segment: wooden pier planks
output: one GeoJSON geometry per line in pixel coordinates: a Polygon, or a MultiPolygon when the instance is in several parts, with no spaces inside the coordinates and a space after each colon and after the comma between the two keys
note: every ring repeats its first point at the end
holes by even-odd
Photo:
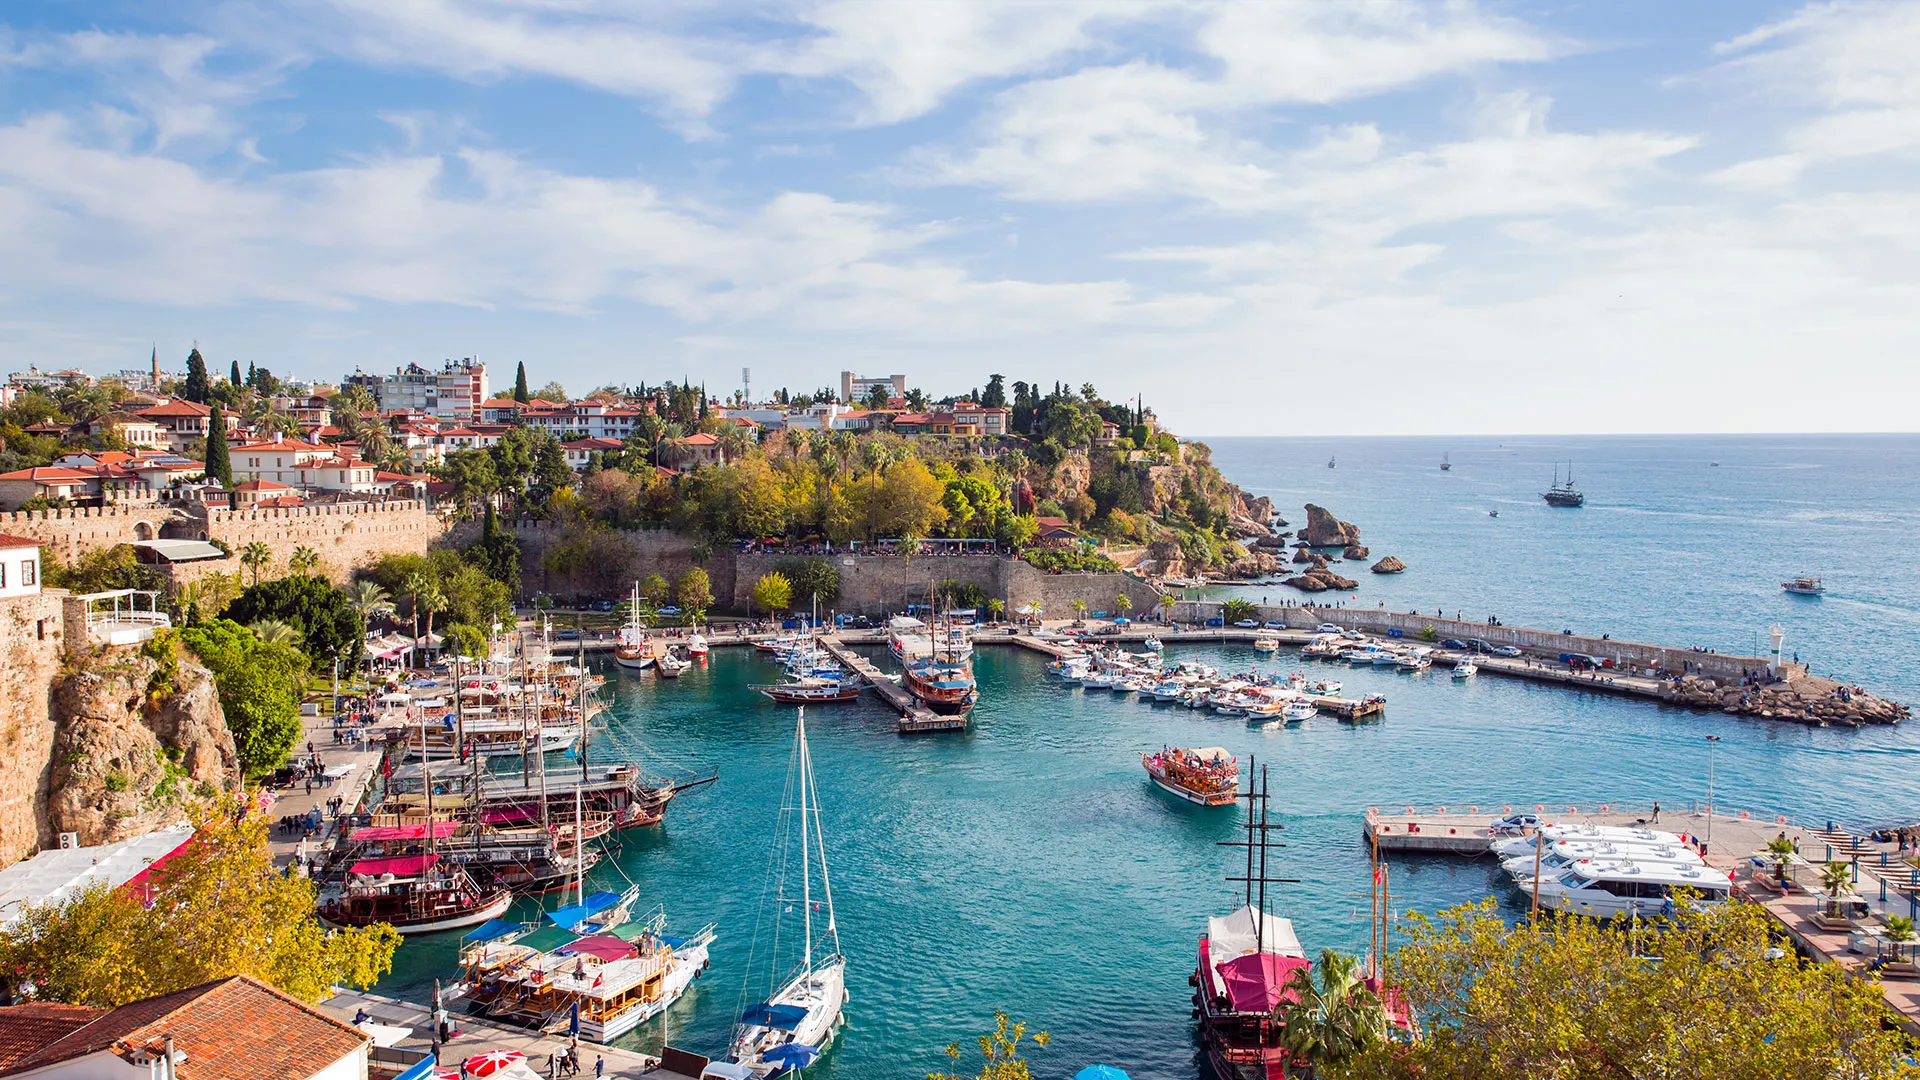
{"type": "Polygon", "coordinates": [[[885,676],[875,665],[849,648],[834,636],[824,636],[819,639],[822,648],[838,662],[853,672],[900,713],[896,728],[897,732],[903,734],[957,730],[964,730],[969,724],[968,714],[950,715],[938,714],[920,704],[904,687],[885,676]]]}

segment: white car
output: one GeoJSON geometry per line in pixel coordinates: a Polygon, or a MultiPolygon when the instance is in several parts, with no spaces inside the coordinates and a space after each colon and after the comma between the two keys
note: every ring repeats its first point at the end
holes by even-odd
{"type": "Polygon", "coordinates": [[[1334,624],[1328,623],[1320,623],[1316,629],[1316,632],[1323,633],[1341,633],[1343,628],[1334,624]]]}
{"type": "Polygon", "coordinates": [[[1492,650],[1495,655],[1512,658],[1515,657],[1521,657],[1523,654],[1521,649],[1510,645],[1497,647],[1492,650]]]}

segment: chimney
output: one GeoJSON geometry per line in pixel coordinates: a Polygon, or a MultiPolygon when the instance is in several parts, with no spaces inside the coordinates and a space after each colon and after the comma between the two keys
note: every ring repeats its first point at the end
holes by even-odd
{"type": "Polygon", "coordinates": [[[277,446],[281,444],[283,439],[283,433],[277,431],[272,434],[272,443],[277,446]]]}

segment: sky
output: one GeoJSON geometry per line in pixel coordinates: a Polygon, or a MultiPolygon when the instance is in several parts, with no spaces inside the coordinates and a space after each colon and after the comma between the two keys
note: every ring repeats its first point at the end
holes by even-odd
{"type": "Polygon", "coordinates": [[[937,397],[1005,379],[1095,385],[1113,401],[1139,397],[1177,432],[1200,434],[1452,434],[1535,432],[1913,431],[1920,428],[1920,4],[1271,2],[827,0],[718,5],[652,0],[12,0],[0,10],[0,369],[144,367],[151,347],[175,370],[196,341],[217,371],[233,360],[315,380],[476,355],[508,386],[515,362],[572,390],[689,377],[727,395],[750,367],[755,394],[837,385],[840,370],[905,376],[937,397]]]}

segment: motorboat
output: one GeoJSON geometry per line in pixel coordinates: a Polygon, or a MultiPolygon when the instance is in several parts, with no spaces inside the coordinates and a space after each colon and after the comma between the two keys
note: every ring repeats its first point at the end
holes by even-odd
{"type": "Polygon", "coordinates": [[[1456,681],[1463,681],[1473,678],[1477,673],[1478,667],[1471,659],[1463,659],[1455,664],[1451,671],[1451,678],[1456,681]]]}
{"type": "Polygon", "coordinates": [[[1281,647],[1282,642],[1277,634],[1263,632],[1254,639],[1252,645],[1254,649],[1265,652],[1275,652],[1281,647]]]}
{"type": "Polygon", "coordinates": [[[1333,680],[1319,680],[1311,683],[1304,688],[1303,692],[1310,695],[1319,696],[1334,696],[1339,694],[1343,688],[1343,683],[1333,680]]]}
{"type": "Polygon", "coordinates": [[[1415,673],[1430,669],[1433,663],[1430,648],[1421,647],[1400,655],[1396,662],[1397,669],[1404,673],[1415,673]]]}
{"type": "Polygon", "coordinates": [[[1149,651],[1155,653],[1160,653],[1163,649],[1163,642],[1156,636],[1150,634],[1143,644],[1144,648],[1149,651]]]}
{"type": "Polygon", "coordinates": [[[1782,583],[1782,588],[1788,593],[1798,595],[1820,595],[1825,591],[1820,577],[1801,576],[1795,578],[1791,581],[1782,583]]]}
{"type": "Polygon", "coordinates": [[[1533,878],[1536,865],[1543,876],[1580,861],[1625,859],[1637,862],[1670,863],[1696,865],[1705,863],[1693,848],[1683,845],[1648,844],[1644,845],[1611,842],[1559,841],[1542,847],[1539,851],[1530,850],[1501,860],[1502,870],[1517,878],[1533,878]]]}
{"type": "Polygon", "coordinates": [[[1676,890],[1692,890],[1696,904],[1714,904],[1728,900],[1732,884],[1728,873],[1710,866],[1625,860],[1585,860],[1566,867],[1560,874],[1525,881],[1520,887],[1537,894],[1542,905],[1555,910],[1601,918],[1623,915],[1652,916],[1670,912],[1676,890]]]}
{"type": "Polygon", "coordinates": [[[708,656],[710,649],[709,641],[697,631],[690,635],[685,646],[687,654],[691,657],[697,658],[708,656]]]}
{"type": "Polygon", "coordinates": [[[1287,705],[1283,713],[1283,718],[1287,724],[1292,725],[1314,718],[1317,714],[1317,708],[1310,700],[1299,699],[1291,702],[1287,705]]]}
{"type": "MultiPolygon", "coordinates": [[[[1601,826],[1584,823],[1550,824],[1539,825],[1538,832],[1547,844],[1567,840],[1679,846],[1684,843],[1683,837],[1671,832],[1634,826],[1601,826]]],[[[1489,851],[1501,859],[1534,851],[1535,841],[1533,835],[1497,837],[1489,843],[1489,851]]]]}
{"type": "Polygon", "coordinates": [[[663,678],[676,678],[691,665],[691,661],[682,658],[670,651],[659,656],[656,663],[656,673],[663,678]]]}

